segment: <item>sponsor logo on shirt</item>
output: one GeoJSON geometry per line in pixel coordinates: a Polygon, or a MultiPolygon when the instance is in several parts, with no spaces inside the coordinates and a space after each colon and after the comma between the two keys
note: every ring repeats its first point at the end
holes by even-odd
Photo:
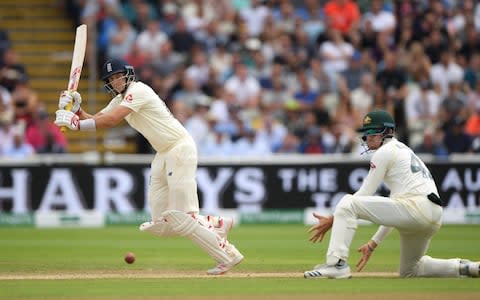
{"type": "Polygon", "coordinates": [[[124,100],[130,103],[134,102],[133,101],[133,97],[132,94],[128,94],[124,99],[126,99],[124,100]]]}

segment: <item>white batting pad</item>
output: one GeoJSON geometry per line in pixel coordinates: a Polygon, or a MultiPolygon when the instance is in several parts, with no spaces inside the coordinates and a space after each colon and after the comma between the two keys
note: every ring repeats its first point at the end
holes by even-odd
{"type": "Polygon", "coordinates": [[[150,233],[154,235],[162,237],[167,237],[174,236],[177,234],[171,229],[170,224],[165,221],[160,221],[162,222],[145,222],[139,226],[139,230],[142,231],[150,233]]]}
{"type": "Polygon", "coordinates": [[[180,211],[172,210],[164,212],[163,216],[169,224],[174,232],[179,235],[188,237],[194,243],[209,254],[213,259],[219,263],[229,264],[232,259],[225,251],[225,247],[228,242],[213,231],[202,225],[191,215],[180,211]]]}

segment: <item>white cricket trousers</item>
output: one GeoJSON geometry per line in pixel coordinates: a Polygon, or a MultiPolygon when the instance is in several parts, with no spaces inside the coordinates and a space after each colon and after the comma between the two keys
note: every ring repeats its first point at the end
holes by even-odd
{"type": "Polygon", "coordinates": [[[163,219],[162,214],[168,210],[175,210],[190,213],[198,214],[199,210],[199,204],[197,192],[196,177],[196,173],[198,160],[196,146],[192,138],[186,137],[179,142],[172,148],[168,151],[156,154],[151,166],[151,173],[150,184],[148,194],[148,201],[152,217],[152,221],[160,221],[163,219]]]}
{"type": "Polygon", "coordinates": [[[377,196],[361,196],[345,195],[335,209],[333,226],[327,254],[327,264],[335,264],[339,259],[348,260],[349,250],[357,225],[357,220],[362,219],[370,221],[376,224],[395,228],[399,231],[401,240],[400,253],[400,265],[399,272],[402,277],[415,276],[450,276],[458,274],[458,261],[454,262],[450,260],[440,260],[440,265],[436,260],[422,259],[428,248],[431,238],[440,229],[443,210],[440,206],[433,203],[425,197],[418,197],[406,199],[395,199],[377,196]],[[437,269],[445,269],[439,273],[437,269]]]}

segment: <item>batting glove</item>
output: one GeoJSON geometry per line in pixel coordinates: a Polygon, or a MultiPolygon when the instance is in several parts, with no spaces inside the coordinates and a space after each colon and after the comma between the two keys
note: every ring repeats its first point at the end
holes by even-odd
{"type": "Polygon", "coordinates": [[[80,106],[82,101],[81,94],[76,91],[68,92],[70,91],[63,91],[60,96],[59,101],[58,108],[61,110],[65,110],[67,106],[73,102],[73,106],[71,110],[73,113],[77,113],[81,110],[80,106]]]}
{"type": "Polygon", "coordinates": [[[56,118],[54,123],[58,126],[60,127],[65,126],[69,128],[71,130],[75,130],[75,131],[80,129],[80,122],[79,118],[76,114],[71,111],[63,110],[57,110],[56,113],[56,118]]]}

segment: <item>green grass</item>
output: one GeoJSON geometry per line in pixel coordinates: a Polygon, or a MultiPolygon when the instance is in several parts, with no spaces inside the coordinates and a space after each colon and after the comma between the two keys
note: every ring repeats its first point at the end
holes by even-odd
{"type": "MultiPolygon", "coordinates": [[[[195,274],[203,275],[213,264],[212,260],[185,238],[160,239],[138,231],[136,226],[122,227],[109,227],[98,229],[54,229],[0,228],[0,276],[16,275],[101,274],[107,273],[124,274],[126,278],[33,280],[0,280],[0,299],[127,299],[164,296],[242,296],[282,296],[295,295],[314,296],[320,293],[333,294],[344,294],[359,293],[366,296],[374,294],[416,294],[433,293],[437,299],[465,296],[460,299],[480,299],[480,279],[442,279],[356,278],[349,280],[306,280],[302,278],[303,271],[310,269],[313,265],[323,262],[328,243],[314,244],[308,242],[307,228],[300,225],[243,225],[234,229],[230,236],[231,241],[242,251],[247,259],[231,273],[266,273],[287,272],[299,275],[291,278],[233,278],[229,277],[191,278],[195,274]],[[189,278],[131,278],[135,274],[189,274],[189,278]],[[129,250],[136,254],[136,262],[130,266],[122,258],[129,250]]],[[[444,226],[434,238],[428,254],[434,257],[443,258],[461,257],[480,260],[480,225],[444,226]]],[[[375,252],[364,272],[395,272],[398,266],[399,244],[398,234],[393,233],[375,252]]],[[[352,245],[350,263],[353,267],[360,256],[355,250],[375,232],[376,226],[360,226],[352,245]]]]}

